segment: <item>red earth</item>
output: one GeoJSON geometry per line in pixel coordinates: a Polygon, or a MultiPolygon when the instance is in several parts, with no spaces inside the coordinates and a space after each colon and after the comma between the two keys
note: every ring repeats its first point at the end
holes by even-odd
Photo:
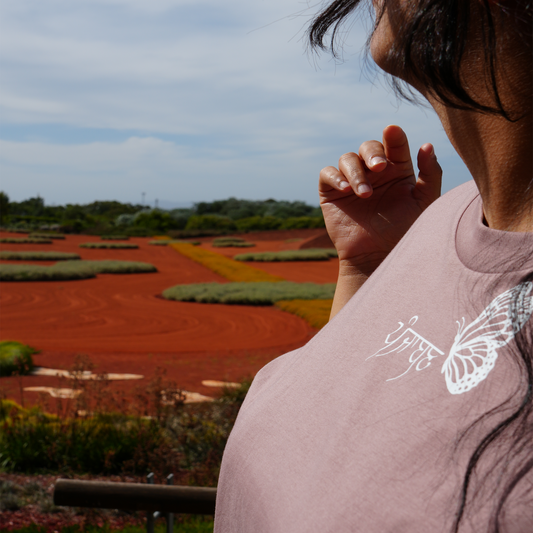
{"type": "MultiPolygon", "coordinates": [[[[80,249],[79,243],[100,241],[98,237],[70,235],[64,240],[54,240],[52,245],[20,244],[0,244],[0,250],[31,250],[76,252],[84,259],[111,259],[149,262],[157,267],[158,273],[121,275],[105,274],[87,280],[43,282],[2,282],[0,286],[0,340],[15,340],[28,344],[41,351],[34,359],[35,365],[57,369],[70,369],[77,354],[88,354],[99,373],[131,373],[145,375],[144,381],[113,381],[112,387],[127,391],[147,381],[159,366],[166,369],[168,378],[184,389],[212,396],[216,395],[216,390],[202,385],[202,380],[236,381],[255,374],[262,366],[281,354],[304,345],[316,332],[300,318],[272,307],[212,305],[169,301],[160,298],[161,291],[173,285],[203,282],[227,282],[224,278],[167,247],[149,245],[147,238],[130,238],[129,242],[139,244],[139,249],[128,250],[80,249]]],[[[204,247],[229,256],[249,251],[272,251],[305,247],[305,243],[323,234],[325,230],[298,230],[291,232],[273,232],[246,235],[246,239],[256,243],[256,248],[213,248],[208,244],[212,239],[201,239],[204,247]]],[[[252,263],[256,267],[293,281],[336,282],[338,264],[337,259],[324,262],[252,263]]],[[[9,398],[21,401],[21,388],[38,386],[65,387],[56,377],[26,376],[20,382],[18,378],[0,378],[0,390],[9,398]]],[[[38,402],[38,393],[25,391],[23,396],[26,404],[38,402]]],[[[0,233],[0,237],[24,237],[16,234],[0,233]]]]}

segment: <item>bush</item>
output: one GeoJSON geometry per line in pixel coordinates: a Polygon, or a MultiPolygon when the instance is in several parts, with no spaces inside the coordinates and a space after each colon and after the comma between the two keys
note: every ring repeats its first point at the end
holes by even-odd
{"type": "Polygon", "coordinates": [[[335,291],[335,284],[329,284],[299,283],[285,281],[281,282],[243,282],[218,284],[220,283],[205,283],[185,285],[178,285],[164,290],[162,294],[164,298],[172,300],[205,303],[214,303],[248,305],[271,305],[280,300],[288,300],[301,299],[305,300],[332,299],[335,291]]]}
{"type": "Polygon", "coordinates": [[[226,216],[216,215],[194,215],[189,218],[185,227],[186,230],[210,230],[214,229],[221,230],[235,230],[236,228],[235,222],[230,218],[226,216]]]}
{"type": "Polygon", "coordinates": [[[294,229],[322,228],[325,227],[325,223],[323,217],[316,217],[302,216],[300,217],[293,217],[285,219],[282,223],[279,229],[285,229],[283,230],[294,229]]]}
{"type": "Polygon", "coordinates": [[[19,244],[52,244],[52,240],[48,239],[42,239],[20,238],[0,238],[0,243],[19,244]]]}
{"type": "Polygon", "coordinates": [[[333,299],[299,300],[281,300],[276,302],[274,305],[282,310],[301,317],[312,327],[319,329],[326,325],[329,321],[333,299]]]}
{"type": "Polygon", "coordinates": [[[291,250],[275,252],[252,253],[244,254],[240,254],[234,257],[235,260],[240,261],[278,262],[283,261],[324,261],[328,260],[332,257],[337,257],[338,255],[336,249],[304,249],[302,250],[291,250]]]}
{"type": "Polygon", "coordinates": [[[275,282],[284,281],[281,277],[272,275],[268,273],[233,260],[211,251],[200,248],[194,247],[188,244],[179,243],[169,245],[180,253],[193,260],[205,266],[220,275],[231,281],[240,282],[257,282],[261,281],[270,282],[275,282]]]}
{"type": "Polygon", "coordinates": [[[86,243],[82,243],[78,246],[84,248],[99,249],[137,249],[140,247],[136,244],[130,243],[113,243],[91,242],[86,243]]]}
{"type": "Polygon", "coordinates": [[[75,261],[64,261],[51,266],[46,266],[22,264],[21,265],[11,264],[0,264],[0,281],[43,281],[72,280],[93,278],[98,274],[108,273],[113,274],[145,273],[150,272],[155,272],[158,270],[152,265],[147,263],[127,261],[102,260],[102,261],[77,260],[75,261]]]}
{"type": "Polygon", "coordinates": [[[16,341],[2,341],[0,344],[0,377],[6,377],[15,374],[21,375],[30,373],[33,369],[33,362],[32,355],[38,353],[38,351],[31,347],[16,341]]]}
{"type": "Polygon", "coordinates": [[[52,261],[75,260],[79,260],[80,258],[79,254],[58,252],[46,252],[22,251],[18,252],[12,251],[0,251],[0,260],[16,260],[39,261],[52,261]]]}
{"type": "Polygon", "coordinates": [[[254,217],[249,217],[238,220],[237,219],[235,223],[238,230],[243,232],[256,231],[276,230],[280,228],[282,224],[283,220],[272,216],[252,216],[254,217]]]}
{"type": "Polygon", "coordinates": [[[222,238],[217,238],[213,240],[212,245],[214,247],[252,247],[256,245],[253,243],[246,242],[245,239],[234,237],[220,237],[222,238]]]}
{"type": "Polygon", "coordinates": [[[214,239],[212,244],[215,245],[215,244],[236,243],[243,243],[247,241],[243,238],[237,237],[220,237],[214,239]]]}
{"type": "Polygon", "coordinates": [[[158,240],[149,241],[149,243],[147,243],[151,245],[166,246],[170,244],[181,243],[190,244],[196,246],[201,244],[201,241],[181,240],[164,239],[160,239],[158,240]]]}
{"type": "Polygon", "coordinates": [[[65,235],[57,233],[31,233],[27,236],[30,238],[39,239],[48,239],[63,240],[65,239],[65,235]]]}
{"type": "Polygon", "coordinates": [[[103,240],[129,240],[129,236],[125,235],[101,235],[100,239],[101,238],[103,240]]]}

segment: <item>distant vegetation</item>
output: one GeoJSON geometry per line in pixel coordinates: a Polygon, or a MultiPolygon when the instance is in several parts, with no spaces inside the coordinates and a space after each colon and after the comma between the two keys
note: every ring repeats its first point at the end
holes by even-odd
{"type": "Polygon", "coordinates": [[[79,247],[85,248],[98,249],[137,249],[140,247],[136,244],[130,243],[121,243],[99,242],[88,242],[79,244],[79,247]]]}
{"type": "Polygon", "coordinates": [[[293,229],[323,227],[324,223],[320,208],[298,201],[279,201],[272,199],[257,201],[232,198],[210,202],[201,202],[194,204],[191,208],[166,210],[135,204],[122,203],[117,201],[98,201],[83,205],[69,204],[62,206],[47,206],[41,197],[37,196],[20,202],[11,202],[7,194],[0,191],[0,225],[15,230],[78,233],[99,235],[150,236],[156,234],[171,234],[175,237],[188,237],[213,234],[284,229],[293,229]]]}
{"type": "Polygon", "coordinates": [[[1,238],[0,243],[15,244],[52,244],[52,240],[48,239],[23,238],[1,238]]]}
{"type": "Polygon", "coordinates": [[[254,243],[248,242],[244,239],[240,238],[228,237],[223,237],[219,238],[213,239],[212,246],[217,247],[252,247],[256,245],[254,243]]]}
{"type": "Polygon", "coordinates": [[[53,251],[49,252],[33,251],[0,251],[0,260],[15,260],[38,261],[55,261],[78,260],[81,258],[78,254],[62,252],[57,252],[53,251]]]}
{"type": "Polygon", "coordinates": [[[29,264],[0,264],[0,281],[44,281],[67,280],[75,280],[92,278],[99,274],[109,273],[114,274],[144,273],[157,271],[156,267],[148,263],[125,261],[104,260],[100,261],[78,260],[73,261],[63,261],[50,266],[45,266],[29,264]]]}
{"type": "Polygon", "coordinates": [[[234,259],[238,261],[276,262],[285,261],[323,261],[328,260],[332,257],[337,257],[337,251],[334,249],[304,249],[302,250],[289,250],[274,252],[250,253],[236,255],[234,259]]]}

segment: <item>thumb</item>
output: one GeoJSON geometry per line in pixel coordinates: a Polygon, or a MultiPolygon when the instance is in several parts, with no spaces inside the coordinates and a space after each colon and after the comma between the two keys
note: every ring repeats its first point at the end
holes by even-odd
{"type": "Polygon", "coordinates": [[[429,143],[425,143],[419,150],[417,158],[419,173],[415,188],[418,197],[417,199],[425,204],[425,208],[439,197],[441,193],[442,173],[442,169],[437,161],[433,145],[429,143]]]}

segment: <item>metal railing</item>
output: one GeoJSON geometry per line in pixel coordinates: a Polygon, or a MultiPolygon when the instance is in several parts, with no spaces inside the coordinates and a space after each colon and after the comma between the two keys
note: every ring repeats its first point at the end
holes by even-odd
{"type": "Polygon", "coordinates": [[[55,505],[64,506],[141,511],[147,511],[147,533],[153,533],[155,518],[165,516],[167,524],[167,533],[173,532],[174,513],[214,515],[215,510],[216,488],[181,486],[173,486],[173,474],[167,476],[167,485],[154,485],[154,474],[149,474],[147,480],[148,484],[136,483],[107,482],[58,479],[55,484],[53,498],[55,505]]]}

